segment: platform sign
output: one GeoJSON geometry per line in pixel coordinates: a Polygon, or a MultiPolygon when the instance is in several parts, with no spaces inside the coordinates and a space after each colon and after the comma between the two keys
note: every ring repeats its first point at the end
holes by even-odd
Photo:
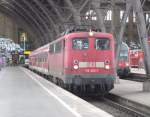
{"type": "Polygon", "coordinates": [[[24,54],[29,55],[31,52],[32,51],[24,51],[24,54]]]}

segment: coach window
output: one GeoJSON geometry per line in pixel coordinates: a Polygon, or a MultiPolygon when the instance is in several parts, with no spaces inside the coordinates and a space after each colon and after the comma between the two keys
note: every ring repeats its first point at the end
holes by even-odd
{"type": "Polygon", "coordinates": [[[45,62],[45,56],[43,59],[43,62],[45,62]]]}
{"type": "Polygon", "coordinates": [[[106,38],[99,38],[95,40],[95,49],[98,50],[109,50],[110,48],[110,40],[106,38]]]}
{"type": "Polygon", "coordinates": [[[82,39],[76,38],[78,39],[73,39],[72,43],[73,47],[72,45],[73,49],[78,50],[83,50],[88,49],[89,45],[89,43],[88,39],[82,39]]]}

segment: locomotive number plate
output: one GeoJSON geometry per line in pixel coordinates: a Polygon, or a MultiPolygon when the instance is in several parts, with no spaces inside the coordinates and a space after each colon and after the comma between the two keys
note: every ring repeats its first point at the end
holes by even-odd
{"type": "Polygon", "coordinates": [[[79,68],[88,68],[86,67],[91,68],[104,68],[104,62],[79,62],[79,68]]]}

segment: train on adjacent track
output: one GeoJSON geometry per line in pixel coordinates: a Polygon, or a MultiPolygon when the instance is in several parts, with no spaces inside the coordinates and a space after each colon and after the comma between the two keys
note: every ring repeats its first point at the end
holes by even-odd
{"type": "Polygon", "coordinates": [[[131,50],[130,53],[130,66],[133,68],[144,68],[144,51],[141,49],[134,49],[136,50],[131,50]]]}
{"type": "MultiPolygon", "coordinates": [[[[145,69],[144,64],[144,51],[141,49],[130,49],[127,44],[123,43],[122,44],[120,52],[119,60],[117,66],[117,72],[118,76],[123,77],[125,77],[129,75],[132,68],[136,68],[145,69]]],[[[148,40],[148,45],[150,45],[150,37],[148,40]]]]}
{"type": "MultiPolygon", "coordinates": [[[[131,50],[130,53],[130,60],[131,62],[130,63],[131,67],[138,68],[140,68],[145,69],[144,62],[144,51],[141,49],[134,49],[136,50],[131,50]]],[[[150,36],[148,39],[148,45],[150,48],[150,36]]]]}
{"type": "Polygon", "coordinates": [[[29,68],[45,75],[52,79],[55,83],[70,90],[84,91],[89,93],[93,92],[97,94],[104,94],[109,92],[114,86],[114,82],[116,74],[115,73],[116,71],[114,66],[115,58],[115,50],[114,41],[115,41],[112,34],[99,32],[87,31],[74,31],[76,32],[71,32],[62,36],[54,41],[33,51],[29,56],[29,68]]]}
{"type": "Polygon", "coordinates": [[[117,69],[117,73],[119,77],[124,77],[129,75],[130,71],[130,50],[127,44],[123,42],[122,42],[119,56],[118,60],[117,69]]]}

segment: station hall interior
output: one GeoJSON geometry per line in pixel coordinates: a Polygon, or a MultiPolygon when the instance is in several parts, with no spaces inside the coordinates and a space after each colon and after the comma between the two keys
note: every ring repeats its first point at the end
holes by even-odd
{"type": "Polygon", "coordinates": [[[150,43],[150,0],[0,0],[0,117],[58,117],[150,117],[150,43]]]}

